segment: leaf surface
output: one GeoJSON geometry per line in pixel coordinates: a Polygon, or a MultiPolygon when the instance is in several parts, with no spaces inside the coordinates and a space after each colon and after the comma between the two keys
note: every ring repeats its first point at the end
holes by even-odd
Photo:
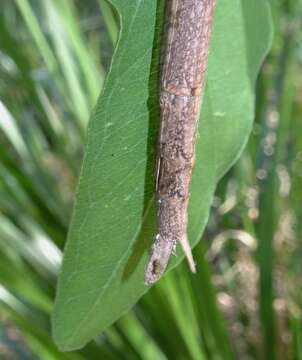
{"type": "MultiPolygon", "coordinates": [[[[157,89],[159,68],[159,36],[163,21],[163,1],[111,0],[120,15],[121,32],[108,77],[102,94],[91,117],[88,128],[87,143],[61,274],[59,279],[56,302],[52,322],[55,341],[61,350],[73,350],[81,347],[116,320],[136,302],[149,289],[144,284],[144,270],[152,242],[156,234],[154,196],[154,181],[156,134],[159,126],[158,99],[157,89]]],[[[196,163],[192,180],[189,210],[189,238],[193,247],[199,241],[207,221],[211,203],[217,182],[238,157],[250,133],[254,114],[254,90],[256,75],[270,44],[271,32],[269,6],[265,0],[218,0],[209,63],[208,78],[199,125],[196,163]]],[[[171,260],[170,269],[182,260],[183,256],[179,250],[179,256],[171,260]]]]}

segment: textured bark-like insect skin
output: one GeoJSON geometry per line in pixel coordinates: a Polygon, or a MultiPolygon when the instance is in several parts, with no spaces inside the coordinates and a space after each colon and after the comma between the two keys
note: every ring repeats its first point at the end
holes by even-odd
{"type": "Polygon", "coordinates": [[[156,184],[158,233],[152,247],[151,256],[145,271],[145,283],[149,285],[159,280],[166,268],[171,255],[175,254],[177,241],[181,244],[184,253],[187,258],[191,271],[195,273],[195,265],[187,235],[187,212],[189,196],[189,189],[195,157],[195,146],[196,132],[205,80],[212,25],[216,0],[168,0],[167,7],[167,30],[161,78],[160,101],[161,123],[158,145],[157,174],[156,184]]]}

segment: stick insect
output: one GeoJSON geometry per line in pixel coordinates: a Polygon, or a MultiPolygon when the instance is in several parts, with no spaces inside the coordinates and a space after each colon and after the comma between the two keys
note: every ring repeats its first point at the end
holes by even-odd
{"type": "Polygon", "coordinates": [[[157,206],[157,221],[158,231],[151,251],[151,255],[145,271],[145,284],[154,284],[163,274],[171,256],[176,253],[176,244],[179,242],[187,259],[192,272],[197,272],[187,236],[187,213],[189,197],[189,189],[195,157],[195,138],[205,80],[208,56],[215,4],[216,0],[167,0],[167,21],[160,89],[160,115],[161,121],[158,144],[156,190],[157,206]]]}

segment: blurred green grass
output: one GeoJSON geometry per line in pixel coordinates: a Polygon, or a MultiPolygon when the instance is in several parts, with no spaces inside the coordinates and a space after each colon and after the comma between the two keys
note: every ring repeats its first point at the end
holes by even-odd
{"type": "Polygon", "coordinates": [[[0,19],[0,317],[2,331],[0,338],[0,358],[35,359],[286,359],[302,359],[301,293],[302,247],[300,239],[302,218],[301,202],[302,188],[302,126],[300,118],[302,111],[302,64],[301,3],[294,0],[271,0],[275,25],[275,34],[273,47],[261,70],[257,85],[257,104],[255,124],[249,143],[240,160],[220,182],[213,204],[211,216],[204,238],[195,251],[200,271],[193,277],[183,263],[144,296],[133,309],[94,341],[78,352],[60,353],[53,343],[50,332],[49,316],[52,310],[56,282],[69,220],[76,181],[81,161],[87,120],[102,86],[118,34],[118,20],[114,11],[104,0],[74,1],[46,0],[2,0],[0,19]]]}

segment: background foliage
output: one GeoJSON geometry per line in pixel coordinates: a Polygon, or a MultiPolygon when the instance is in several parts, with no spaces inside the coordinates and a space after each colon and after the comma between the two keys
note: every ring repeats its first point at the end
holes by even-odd
{"type": "Polygon", "coordinates": [[[257,85],[257,108],[254,129],[247,148],[239,161],[220,182],[212,207],[211,217],[203,240],[194,252],[200,266],[197,276],[190,275],[185,264],[181,265],[145,295],[133,309],[81,351],[68,353],[59,352],[51,339],[49,318],[53,305],[56,281],[69,220],[74,190],[83,153],[83,145],[87,120],[104,80],[118,32],[116,15],[105,1],[3,0],[0,22],[0,270],[0,357],[6,359],[224,359],[241,358],[302,359],[301,296],[300,286],[302,249],[300,240],[302,217],[301,209],[302,171],[301,78],[302,47],[301,24],[302,7],[300,1],[290,0],[271,1],[276,31],[272,50],[261,70],[257,85]],[[209,262],[201,261],[204,255],[209,262]]]}

